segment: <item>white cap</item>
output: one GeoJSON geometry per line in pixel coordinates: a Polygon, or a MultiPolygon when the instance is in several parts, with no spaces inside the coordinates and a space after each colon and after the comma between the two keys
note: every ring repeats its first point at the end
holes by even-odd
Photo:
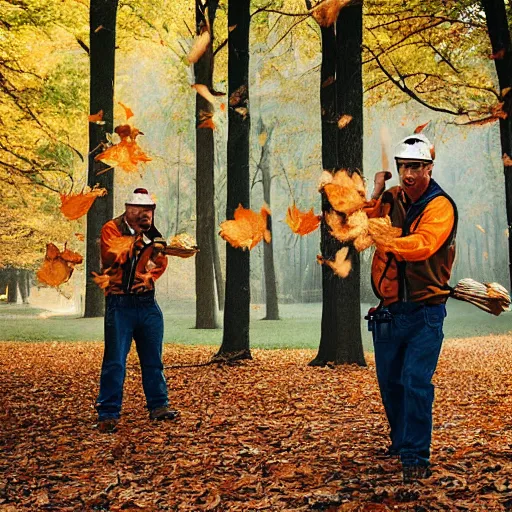
{"type": "Polygon", "coordinates": [[[406,137],[396,146],[395,153],[395,158],[405,159],[422,160],[432,162],[435,156],[434,146],[428,139],[426,136],[421,133],[417,133],[406,137]]]}
{"type": "Polygon", "coordinates": [[[125,203],[126,206],[150,206],[154,208],[156,207],[156,204],[150,196],[147,189],[142,188],[138,188],[134,190],[134,191],[131,197],[125,203]]]}

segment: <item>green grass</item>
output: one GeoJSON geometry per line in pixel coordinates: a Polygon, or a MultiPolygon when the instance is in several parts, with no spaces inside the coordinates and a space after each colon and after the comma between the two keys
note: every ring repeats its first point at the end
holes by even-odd
{"type": "MultiPolygon", "coordinates": [[[[48,313],[43,310],[24,305],[0,304],[0,339],[4,341],[90,341],[103,339],[103,318],[84,319],[76,315],[42,316],[48,313]]],[[[250,335],[251,347],[271,349],[278,348],[305,348],[316,349],[319,343],[320,335],[321,304],[280,305],[281,320],[277,321],[260,320],[265,314],[264,306],[257,309],[251,307],[251,328],[250,335]]],[[[448,314],[444,328],[446,338],[460,338],[512,332],[512,312],[503,313],[500,317],[492,316],[466,303],[450,300],[448,304],[448,314]]],[[[195,329],[195,304],[186,301],[163,305],[165,324],[164,342],[191,345],[214,345],[219,346],[222,340],[222,329],[204,330],[195,329]]],[[[371,339],[366,327],[366,323],[362,321],[363,344],[366,350],[371,350],[371,339]]],[[[362,305],[363,313],[368,309],[368,305],[362,305]]],[[[222,312],[219,316],[219,323],[222,323],[222,312]]]]}

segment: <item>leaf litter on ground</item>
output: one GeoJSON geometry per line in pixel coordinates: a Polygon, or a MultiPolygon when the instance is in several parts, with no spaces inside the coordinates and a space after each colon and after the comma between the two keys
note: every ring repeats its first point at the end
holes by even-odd
{"type": "Polygon", "coordinates": [[[183,412],[180,421],[150,423],[144,403],[138,362],[134,348],[129,356],[122,421],[116,434],[100,434],[93,426],[96,421],[95,408],[103,344],[94,342],[0,343],[0,371],[2,376],[0,414],[0,510],[156,510],[213,511],[290,510],[371,511],[405,510],[488,511],[512,510],[512,335],[452,340],[446,341],[435,378],[436,392],[433,439],[433,477],[420,483],[403,485],[398,461],[381,456],[387,444],[387,427],[376,381],[372,354],[367,354],[368,368],[351,365],[321,368],[307,367],[315,352],[308,350],[253,350],[254,360],[235,365],[189,366],[210,360],[215,348],[165,345],[164,356],[171,404],[183,412]]]}

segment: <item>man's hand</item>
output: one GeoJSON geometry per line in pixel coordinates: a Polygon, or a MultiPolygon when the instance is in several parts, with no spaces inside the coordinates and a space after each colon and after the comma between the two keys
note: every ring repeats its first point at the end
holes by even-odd
{"type": "Polygon", "coordinates": [[[378,199],[384,191],[385,187],[385,182],[390,179],[392,175],[390,171],[380,171],[375,174],[374,181],[374,188],[372,194],[372,199],[378,199]]]}

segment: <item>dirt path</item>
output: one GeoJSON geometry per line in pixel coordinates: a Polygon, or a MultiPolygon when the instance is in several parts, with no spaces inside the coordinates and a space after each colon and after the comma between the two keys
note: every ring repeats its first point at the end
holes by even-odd
{"type": "MultiPolygon", "coordinates": [[[[435,412],[433,476],[422,484],[402,485],[398,462],[377,457],[376,452],[385,447],[387,428],[378,393],[371,354],[369,367],[310,368],[305,365],[315,354],[306,350],[253,351],[254,360],[235,367],[212,366],[166,370],[172,403],[183,412],[177,424],[150,424],[144,406],[136,355],[131,352],[125,390],[125,404],[118,434],[99,434],[93,427],[96,418],[94,408],[102,349],[101,343],[0,343],[0,511],[37,510],[227,510],[231,511],[274,510],[391,511],[473,510],[488,511],[512,510],[512,336],[492,336],[446,342],[436,379],[437,389],[435,412]]],[[[207,361],[214,349],[165,346],[165,364],[170,365],[207,361]]]]}

